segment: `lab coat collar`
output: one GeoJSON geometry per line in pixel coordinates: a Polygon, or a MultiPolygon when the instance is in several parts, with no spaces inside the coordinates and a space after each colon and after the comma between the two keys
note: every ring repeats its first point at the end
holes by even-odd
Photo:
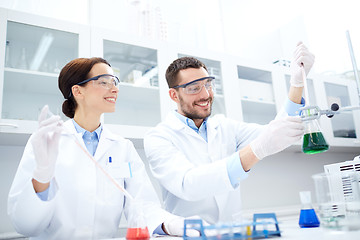
{"type": "MultiPolygon", "coordinates": [[[[187,131],[191,134],[197,135],[194,130],[190,129],[187,125],[178,118],[175,111],[171,111],[167,116],[165,121],[169,127],[170,126],[173,129],[177,131],[183,130],[187,131]]],[[[217,132],[216,130],[220,124],[225,118],[224,115],[215,115],[214,117],[208,118],[207,123],[207,134],[208,142],[211,142],[215,137],[217,132]]]]}
{"type": "MultiPolygon", "coordinates": [[[[105,127],[103,126],[102,132],[100,138],[102,138],[104,133],[104,138],[106,138],[110,140],[117,141],[123,138],[118,135],[113,133],[105,127]]],[[[74,133],[72,134],[78,135],[77,131],[76,130],[74,124],[73,124],[71,119],[64,122],[64,125],[69,133],[63,133],[65,134],[74,133]]],[[[82,133],[79,134],[81,137],[82,135],[82,133]]]]}
{"type": "MultiPolygon", "coordinates": [[[[123,139],[121,136],[114,134],[104,126],[100,137],[98,146],[96,151],[94,157],[97,160],[101,158],[106,152],[109,148],[111,148],[114,143],[123,139]]],[[[68,133],[62,133],[66,135],[70,134],[74,134],[82,146],[86,149],[86,147],[82,138],[82,133],[77,132],[73,123],[72,120],[67,120],[69,121],[64,122],[64,125],[67,129],[68,133]]]]}

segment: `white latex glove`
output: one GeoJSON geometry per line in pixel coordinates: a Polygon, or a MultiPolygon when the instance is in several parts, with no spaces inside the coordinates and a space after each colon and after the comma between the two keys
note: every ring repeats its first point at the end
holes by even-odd
{"type": "Polygon", "coordinates": [[[251,149],[258,159],[262,159],[267,156],[274,154],[283,150],[291,145],[301,139],[304,134],[304,127],[301,120],[300,116],[287,116],[287,117],[271,121],[265,128],[263,132],[254,140],[250,144],[251,149]]]}
{"type": "Polygon", "coordinates": [[[314,63],[315,56],[311,53],[309,51],[305,45],[301,42],[299,42],[295,50],[293,55],[293,59],[290,66],[291,72],[291,77],[290,82],[292,86],[297,87],[302,87],[304,86],[302,74],[301,67],[304,66],[306,75],[308,75],[308,74],[312,67],[314,63]]]}
{"type": "MultiPolygon", "coordinates": [[[[172,236],[178,236],[182,237],[184,233],[184,222],[185,218],[183,217],[177,216],[173,218],[168,220],[163,223],[164,224],[165,232],[168,234],[172,236]]],[[[198,231],[194,229],[187,229],[187,236],[190,237],[199,237],[200,235],[199,231],[198,231]]]]}
{"type": "Polygon", "coordinates": [[[39,182],[44,183],[48,183],[52,178],[54,174],[55,165],[58,153],[58,148],[63,122],[59,116],[52,116],[46,120],[49,110],[49,108],[46,104],[41,111],[39,118],[39,127],[37,131],[33,134],[31,142],[33,149],[36,162],[36,167],[33,174],[33,178],[39,182]]]}

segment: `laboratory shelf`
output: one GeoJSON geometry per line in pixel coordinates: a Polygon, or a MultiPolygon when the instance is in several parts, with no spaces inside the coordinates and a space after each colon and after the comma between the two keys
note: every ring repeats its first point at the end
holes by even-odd
{"type": "Polygon", "coordinates": [[[116,104],[116,111],[113,113],[104,113],[104,119],[105,123],[112,124],[128,125],[143,126],[155,126],[160,120],[160,104],[159,91],[158,87],[139,87],[128,84],[121,83],[118,94],[118,98],[116,104]]]}
{"type": "Polygon", "coordinates": [[[19,69],[15,68],[5,67],[4,70],[5,72],[9,72],[22,74],[26,74],[32,76],[42,76],[49,77],[58,78],[59,74],[58,73],[54,73],[38,71],[31,70],[19,69]]]}
{"type": "MultiPolygon", "coordinates": [[[[262,99],[263,98],[253,99],[245,97],[244,97],[240,99],[242,100],[241,101],[245,103],[246,102],[250,104],[252,103],[256,104],[260,104],[275,105],[275,102],[274,101],[270,101],[262,99]]],[[[267,107],[265,106],[264,106],[265,108],[267,107]]]]}
{"type": "Polygon", "coordinates": [[[158,86],[143,86],[139,85],[141,86],[132,83],[120,82],[120,85],[118,85],[122,88],[125,87],[123,88],[128,88],[128,90],[139,90],[144,89],[144,91],[149,91],[153,90],[158,91],[158,86]]]}
{"type": "Polygon", "coordinates": [[[243,114],[243,118],[244,122],[252,123],[265,124],[269,123],[269,122],[275,118],[277,113],[276,110],[276,106],[274,102],[265,101],[257,100],[242,99],[241,103],[243,114]]]}
{"type": "Polygon", "coordinates": [[[5,75],[4,88],[9,91],[16,91],[36,93],[42,93],[46,92],[47,94],[51,94],[61,93],[57,86],[58,74],[46,73],[35,71],[26,70],[18,69],[6,68],[4,74],[5,75]]]}

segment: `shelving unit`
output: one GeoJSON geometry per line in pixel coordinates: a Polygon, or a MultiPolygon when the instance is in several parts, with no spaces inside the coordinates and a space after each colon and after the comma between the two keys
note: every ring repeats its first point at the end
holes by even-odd
{"type": "MultiPolygon", "coordinates": [[[[48,104],[52,112],[66,118],[61,112],[63,98],[57,86],[58,72],[67,62],[78,57],[101,56],[109,61],[121,82],[117,102],[117,112],[104,115],[104,123],[123,136],[141,141],[146,131],[163,120],[169,111],[173,111],[176,107],[168,95],[168,87],[164,75],[169,64],[178,57],[193,56],[205,63],[211,76],[215,77],[216,90],[213,105],[212,114],[223,114],[235,120],[265,124],[274,119],[286,98],[289,87],[290,73],[289,68],[267,64],[248,61],[234,56],[188,47],[173,46],[169,43],[157,42],[147,39],[140,39],[111,30],[65,22],[4,9],[0,9],[3,13],[0,19],[0,25],[3,33],[0,38],[0,45],[6,52],[5,58],[0,59],[0,103],[1,123],[16,124],[19,128],[0,127],[0,139],[8,133],[28,134],[36,130],[38,114],[43,105],[48,104]],[[26,65],[20,65],[23,55],[23,49],[25,49],[26,65]],[[48,51],[39,53],[37,49],[45,49],[48,51]]],[[[328,101],[340,98],[342,106],[359,104],[356,93],[354,82],[314,74],[310,74],[308,81],[311,104],[317,105],[324,109],[329,107],[328,101]]],[[[354,112],[335,116],[333,119],[320,119],[320,125],[330,145],[344,147],[358,147],[360,135],[360,113],[354,112]]]]}
{"type": "Polygon", "coordinates": [[[272,73],[269,71],[248,67],[237,65],[239,91],[241,95],[241,101],[243,116],[243,121],[248,122],[253,122],[261,124],[266,124],[275,118],[276,114],[276,108],[273,89],[272,80],[272,73]]]}

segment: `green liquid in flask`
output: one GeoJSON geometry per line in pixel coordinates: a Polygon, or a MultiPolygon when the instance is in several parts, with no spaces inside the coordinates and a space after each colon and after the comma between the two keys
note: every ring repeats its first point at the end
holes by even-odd
{"type": "Polygon", "coordinates": [[[304,153],[309,154],[314,154],[323,152],[328,150],[329,148],[329,146],[325,140],[325,139],[322,133],[320,132],[311,132],[313,133],[308,133],[304,135],[302,149],[304,153]]]}

